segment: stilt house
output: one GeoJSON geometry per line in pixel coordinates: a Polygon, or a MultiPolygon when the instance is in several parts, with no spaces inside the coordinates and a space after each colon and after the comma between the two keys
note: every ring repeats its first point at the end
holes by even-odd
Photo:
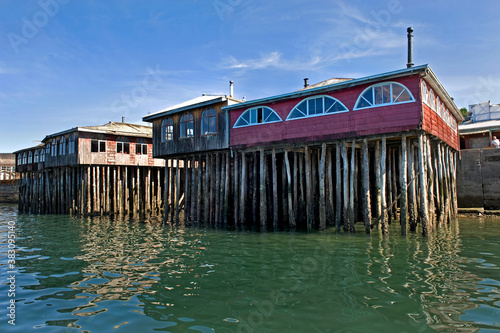
{"type": "Polygon", "coordinates": [[[74,127],[68,130],[48,135],[43,140],[41,145],[16,152],[17,168],[21,174],[20,211],[35,213],[59,213],[102,214],[159,211],[162,204],[162,192],[164,161],[160,159],[154,159],[152,152],[152,127],[116,122],[110,122],[101,126],[74,127]]]}

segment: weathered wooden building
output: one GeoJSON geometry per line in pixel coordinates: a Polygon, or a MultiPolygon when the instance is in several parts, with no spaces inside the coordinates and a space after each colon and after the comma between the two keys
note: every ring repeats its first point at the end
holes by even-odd
{"type": "Polygon", "coordinates": [[[458,121],[463,118],[456,106],[429,66],[423,65],[357,79],[333,79],[287,94],[233,104],[221,108],[221,114],[228,118],[219,132],[229,134],[229,143],[212,148],[191,142],[180,142],[188,136],[183,129],[191,128],[196,132],[201,124],[182,128],[183,113],[195,107],[196,103],[170,108],[165,113],[178,114],[178,135],[175,128],[163,127],[160,113],[143,118],[154,123],[154,156],[184,161],[183,168],[168,163],[170,176],[166,178],[172,212],[171,220],[179,221],[178,214],[184,196],[185,222],[197,221],[211,225],[266,230],[325,229],[329,224],[353,232],[357,222],[361,220],[367,233],[377,224],[387,233],[388,223],[398,220],[404,234],[407,229],[416,230],[418,222],[424,235],[456,214],[456,153],[459,148],[458,121]],[[163,140],[175,140],[177,134],[179,142],[171,146],[163,140]]]}
{"type": "Polygon", "coordinates": [[[154,159],[152,152],[152,127],[114,122],[100,126],[77,127],[46,136],[40,145],[15,152],[17,156],[17,169],[21,174],[19,207],[21,212],[38,213],[66,213],[86,215],[91,214],[159,214],[163,207],[164,160],[154,159]]]}
{"type": "Polygon", "coordinates": [[[226,175],[230,169],[231,158],[229,147],[229,113],[222,108],[242,101],[232,98],[232,81],[231,84],[231,95],[203,95],[188,101],[151,114],[142,119],[153,124],[153,153],[155,158],[162,158],[166,160],[165,194],[166,202],[165,219],[178,224],[181,220],[186,223],[203,221],[209,225],[227,225],[227,217],[229,213],[229,186],[230,176],[226,175]],[[182,212],[183,216],[178,215],[182,212]]]}

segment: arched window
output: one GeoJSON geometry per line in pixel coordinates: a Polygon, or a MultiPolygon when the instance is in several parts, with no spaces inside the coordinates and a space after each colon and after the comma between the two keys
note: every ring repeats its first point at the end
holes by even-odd
{"type": "Polygon", "coordinates": [[[194,119],[192,114],[190,113],[185,113],[180,119],[180,138],[184,138],[193,137],[194,135],[194,119]]]}
{"type": "Polygon", "coordinates": [[[278,122],[283,121],[276,112],[270,108],[265,106],[262,106],[249,109],[244,112],[240,116],[236,122],[234,128],[260,124],[278,122]]]}
{"type": "Polygon", "coordinates": [[[23,154],[22,164],[27,164],[27,153],[26,152],[24,153],[23,154]]]}
{"type": "Polygon", "coordinates": [[[431,108],[431,109],[435,110],[435,98],[434,91],[431,89],[430,89],[429,93],[429,97],[428,101],[429,100],[428,104],[431,108]]]}
{"type": "Polygon", "coordinates": [[[50,142],[46,144],[45,150],[45,154],[46,156],[50,156],[51,150],[51,144],[50,142]]]}
{"type": "Polygon", "coordinates": [[[34,154],[34,161],[32,162],[37,163],[39,162],[39,156],[40,158],[39,154],[40,154],[39,150],[36,150],[34,154]]]}
{"type": "Polygon", "coordinates": [[[28,159],[27,163],[30,164],[34,163],[33,162],[33,155],[32,151],[29,151],[28,155],[28,159]]]}
{"type": "Polygon", "coordinates": [[[427,104],[428,102],[428,89],[426,84],[423,80],[421,86],[422,101],[427,104]]]}
{"type": "Polygon", "coordinates": [[[68,147],[68,154],[74,154],[76,151],[75,136],[74,134],[70,134],[69,138],[68,147]]]}
{"type": "Polygon", "coordinates": [[[408,89],[401,84],[394,82],[387,82],[373,85],[364,90],[357,99],[354,110],[356,110],[374,107],[403,103],[414,102],[414,98],[408,89]]]}
{"type": "Polygon", "coordinates": [[[22,155],[20,152],[17,157],[17,163],[18,165],[22,165],[23,164],[22,161],[22,155]]]}
{"type": "Polygon", "coordinates": [[[61,155],[61,156],[66,154],[66,140],[64,136],[60,138],[59,145],[59,155],[61,155]]]}
{"type": "Polygon", "coordinates": [[[336,99],[326,95],[324,96],[318,96],[310,97],[302,101],[294,107],[286,119],[288,120],[318,116],[337,113],[345,112],[349,111],[346,106],[336,99]]]}
{"type": "Polygon", "coordinates": [[[40,154],[40,162],[43,162],[41,163],[45,162],[45,150],[43,149],[41,149],[40,154]]]}
{"type": "Polygon", "coordinates": [[[203,111],[201,119],[201,135],[205,135],[216,134],[217,132],[217,114],[215,109],[213,108],[208,108],[203,111]]]}
{"type": "Polygon", "coordinates": [[[161,138],[162,142],[170,141],[173,140],[173,119],[171,118],[167,118],[163,120],[161,124],[161,138]]]}
{"type": "Polygon", "coordinates": [[[57,141],[55,138],[52,142],[51,147],[51,156],[53,157],[57,156],[57,147],[58,149],[57,141]]]}

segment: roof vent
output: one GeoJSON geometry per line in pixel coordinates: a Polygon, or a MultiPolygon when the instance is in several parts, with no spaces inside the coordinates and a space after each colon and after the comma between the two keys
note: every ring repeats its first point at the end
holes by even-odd
{"type": "Polygon", "coordinates": [[[309,85],[308,81],[309,79],[308,78],[304,78],[304,88],[307,88],[309,85]]]}

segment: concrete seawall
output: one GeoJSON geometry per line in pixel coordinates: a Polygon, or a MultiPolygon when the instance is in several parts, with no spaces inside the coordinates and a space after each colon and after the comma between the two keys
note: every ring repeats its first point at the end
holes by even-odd
{"type": "Polygon", "coordinates": [[[15,180],[0,180],[0,203],[18,203],[19,195],[19,188],[18,181],[17,179],[15,180]]]}
{"type": "Polygon", "coordinates": [[[461,151],[461,156],[457,165],[457,179],[458,201],[458,207],[463,208],[482,207],[489,210],[496,210],[500,209],[500,149],[487,149],[470,149],[461,151]]]}

